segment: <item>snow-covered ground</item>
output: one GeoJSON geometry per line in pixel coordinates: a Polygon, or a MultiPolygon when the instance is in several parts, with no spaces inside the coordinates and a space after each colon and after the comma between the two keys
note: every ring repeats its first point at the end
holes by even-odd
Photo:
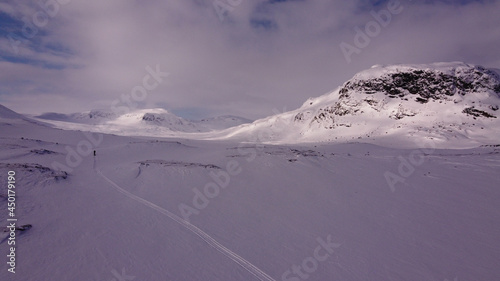
{"type": "Polygon", "coordinates": [[[8,272],[8,232],[0,232],[0,280],[184,280],[188,281],[207,280],[340,280],[345,281],[384,280],[433,281],[456,280],[497,280],[500,275],[500,179],[500,146],[493,145],[464,149],[433,149],[435,143],[415,138],[413,148],[404,149],[361,143],[318,143],[279,145],[261,144],[257,134],[248,140],[195,140],[91,134],[79,131],[57,129],[30,121],[0,106],[0,202],[0,221],[7,224],[7,172],[16,172],[16,208],[17,226],[32,225],[16,231],[16,274],[8,272]]]}

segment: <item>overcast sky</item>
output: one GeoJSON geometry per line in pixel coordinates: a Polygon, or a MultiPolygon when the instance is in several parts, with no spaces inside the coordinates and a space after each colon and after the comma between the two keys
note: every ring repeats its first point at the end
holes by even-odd
{"type": "Polygon", "coordinates": [[[375,64],[412,63],[425,63],[441,61],[462,61],[500,69],[500,1],[400,1],[398,5],[389,1],[283,0],[134,0],[32,0],[8,0],[0,2],[0,103],[22,113],[62,112],[67,113],[99,108],[108,109],[124,95],[129,97],[133,88],[143,84],[147,65],[170,74],[157,87],[148,91],[144,101],[133,103],[139,108],[162,107],[183,117],[196,118],[230,114],[254,119],[297,108],[308,98],[318,96],[334,89],[356,73],[375,64]],[[368,23],[369,42],[355,42],[357,31],[366,29],[368,23]],[[373,12],[391,16],[390,21],[382,16],[383,24],[375,24],[373,12]],[[347,59],[340,46],[351,46],[347,59]],[[47,3],[46,13],[38,3],[47,3]]]}

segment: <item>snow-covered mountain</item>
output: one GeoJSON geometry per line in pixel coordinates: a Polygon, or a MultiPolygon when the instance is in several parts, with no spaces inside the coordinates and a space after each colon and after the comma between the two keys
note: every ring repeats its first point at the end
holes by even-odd
{"type": "Polygon", "coordinates": [[[91,124],[97,124],[105,122],[113,119],[118,117],[119,115],[109,111],[101,110],[93,110],[89,111],[69,114],[64,114],[51,112],[42,114],[35,117],[41,119],[59,121],[76,123],[91,124]]]}
{"type": "Polygon", "coordinates": [[[473,146],[486,143],[497,143],[500,137],[500,79],[498,73],[483,67],[457,62],[419,65],[406,65],[374,66],[370,69],[361,72],[332,92],[325,95],[307,100],[299,109],[258,120],[253,123],[225,131],[217,136],[221,138],[254,139],[258,137],[260,141],[268,141],[282,143],[309,142],[342,142],[346,141],[389,142],[420,142],[431,138],[437,143],[441,142],[447,146],[473,146]]]}
{"type": "Polygon", "coordinates": [[[35,117],[51,123],[61,128],[70,129],[84,129],[129,135],[151,135],[155,136],[164,135],[171,136],[177,133],[195,133],[226,129],[232,127],[251,122],[250,120],[241,117],[231,116],[223,116],[210,118],[199,120],[187,120],[167,111],[161,108],[147,109],[134,110],[128,113],[122,114],[118,114],[111,111],[101,110],[94,110],[85,112],[69,114],[51,113],[45,113],[35,117]]]}
{"type": "Polygon", "coordinates": [[[125,129],[129,128],[134,129],[139,131],[145,128],[153,129],[158,128],[164,128],[176,132],[198,132],[202,130],[192,122],[179,117],[161,108],[155,109],[146,109],[133,111],[133,112],[121,115],[102,124],[113,126],[119,129],[121,128],[125,129]]]}
{"type": "Polygon", "coordinates": [[[251,123],[252,121],[248,119],[242,117],[229,115],[225,115],[223,116],[219,116],[215,117],[207,118],[197,121],[192,121],[202,127],[204,127],[208,129],[209,130],[221,130],[233,127],[244,124],[251,123]]]}

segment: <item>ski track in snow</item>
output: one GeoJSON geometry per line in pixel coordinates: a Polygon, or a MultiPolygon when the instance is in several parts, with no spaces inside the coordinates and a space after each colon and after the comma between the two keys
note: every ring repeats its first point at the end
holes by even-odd
{"type": "Polygon", "coordinates": [[[103,174],[98,168],[94,170],[105,180],[109,183],[118,191],[126,196],[151,208],[163,214],[179,224],[199,237],[212,247],[242,267],[261,281],[277,281],[248,261],[221,244],[209,235],[197,227],[187,221],[167,210],[153,203],[131,193],[122,188],[103,174]]]}

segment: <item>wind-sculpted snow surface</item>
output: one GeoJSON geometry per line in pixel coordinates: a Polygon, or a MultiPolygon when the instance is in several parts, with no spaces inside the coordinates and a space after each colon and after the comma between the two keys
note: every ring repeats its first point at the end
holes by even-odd
{"type": "Polygon", "coordinates": [[[187,221],[172,213],[144,199],[130,193],[119,186],[104,175],[100,170],[96,169],[96,173],[98,174],[109,183],[118,191],[128,197],[153,209],[163,214],[184,227],[191,232],[199,237],[209,245],[242,267],[260,280],[265,281],[274,281],[274,279],[248,261],[243,258],[224,246],[200,229],[187,221]]]}
{"type": "MultiPolygon", "coordinates": [[[[21,179],[23,185],[25,189],[37,188],[42,187],[55,182],[62,180],[66,180],[69,176],[67,172],[63,171],[57,171],[45,166],[35,163],[0,163],[0,170],[4,171],[13,170],[21,172],[27,175],[21,179]]],[[[6,182],[6,175],[2,174],[0,177],[0,181],[6,182]]],[[[4,193],[5,186],[3,184],[0,189],[4,193]]]]}

